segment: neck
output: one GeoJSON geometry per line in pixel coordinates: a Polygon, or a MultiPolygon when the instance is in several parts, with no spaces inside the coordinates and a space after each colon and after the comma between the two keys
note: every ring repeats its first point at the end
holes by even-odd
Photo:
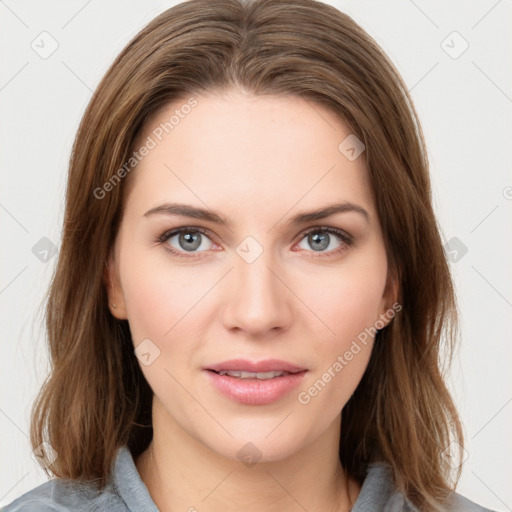
{"type": "Polygon", "coordinates": [[[360,490],[358,484],[346,476],[339,459],[338,452],[341,415],[336,419],[323,434],[312,443],[283,459],[272,461],[260,461],[250,466],[222,456],[188,433],[168,415],[162,412],[153,400],[153,439],[147,450],[140,455],[134,463],[153,500],[161,512],[171,512],[179,510],[191,511],[226,512],[243,510],[247,512],[265,511],[275,512],[307,510],[311,512],[348,512],[355,501],[360,490]]]}

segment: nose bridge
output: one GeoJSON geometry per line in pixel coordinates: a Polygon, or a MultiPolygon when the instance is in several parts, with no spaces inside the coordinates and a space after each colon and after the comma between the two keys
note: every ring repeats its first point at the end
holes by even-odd
{"type": "Polygon", "coordinates": [[[279,275],[278,264],[271,249],[264,246],[252,237],[247,237],[237,246],[232,277],[228,319],[229,324],[251,332],[264,331],[278,326],[282,327],[289,322],[291,315],[288,302],[289,298],[286,287],[275,274],[279,275]]]}

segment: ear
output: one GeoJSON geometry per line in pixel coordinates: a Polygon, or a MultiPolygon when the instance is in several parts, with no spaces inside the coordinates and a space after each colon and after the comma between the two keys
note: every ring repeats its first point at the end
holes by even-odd
{"type": "Polygon", "coordinates": [[[395,316],[396,312],[401,310],[402,306],[398,303],[399,283],[399,277],[398,272],[392,269],[388,268],[386,282],[381,301],[381,306],[379,311],[380,317],[380,322],[387,326],[395,316]]]}
{"type": "Polygon", "coordinates": [[[109,310],[114,317],[118,319],[127,319],[126,307],[125,303],[115,258],[115,252],[114,247],[112,247],[104,267],[103,276],[103,280],[107,293],[109,304],[109,310]]]}

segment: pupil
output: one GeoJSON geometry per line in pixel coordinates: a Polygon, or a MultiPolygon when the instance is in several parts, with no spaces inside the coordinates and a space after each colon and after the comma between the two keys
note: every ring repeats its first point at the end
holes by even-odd
{"type": "Polygon", "coordinates": [[[318,234],[319,233],[314,233],[309,236],[310,240],[315,251],[318,250],[322,250],[327,248],[329,244],[329,237],[328,233],[318,234]]]}
{"type": "Polygon", "coordinates": [[[180,245],[184,250],[191,251],[197,249],[200,245],[200,233],[194,232],[189,232],[184,234],[180,234],[179,241],[180,245]]]}

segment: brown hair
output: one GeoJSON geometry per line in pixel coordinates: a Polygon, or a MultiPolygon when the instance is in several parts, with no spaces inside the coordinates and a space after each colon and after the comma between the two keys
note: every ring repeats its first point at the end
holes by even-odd
{"type": "Polygon", "coordinates": [[[441,344],[445,342],[450,361],[457,333],[457,313],[451,278],[432,205],[427,156],[422,131],[405,84],[383,51],[351,18],[332,7],[314,0],[189,0],[163,12],[136,35],[116,59],[97,88],[85,112],[75,140],[70,161],[61,249],[46,304],[46,325],[50,351],[51,371],[32,409],[31,442],[34,449],[46,440],[59,454],[46,473],[78,480],[94,480],[101,488],[106,484],[117,449],[126,443],[135,457],[146,449],[152,437],[151,414],[152,391],[143,376],[134,353],[128,322],[115,319],[109,312],[104,268],[120,221],[128,175],[99,200],[94,191],[110,180],[131,156],[135,142],[150,116],[168,103],[188,95],[239,86],[256,95],[296,95],[325,106],[339,115],[366,146],[365,153],[391,270],[399,276],[399,302],[404,309],[377,335],[367,371],[342,413],[343,424],[339,454],[343,465],[350,475],[362,482],[369,463],[383,460],[391,465],[396,485],[420,508],[433,511],[456,484],[451,483],[451,460],[442,453],[452,440],[463,446],[462,432],[457,413],[443,379],[440,363],[441,344]]]}

